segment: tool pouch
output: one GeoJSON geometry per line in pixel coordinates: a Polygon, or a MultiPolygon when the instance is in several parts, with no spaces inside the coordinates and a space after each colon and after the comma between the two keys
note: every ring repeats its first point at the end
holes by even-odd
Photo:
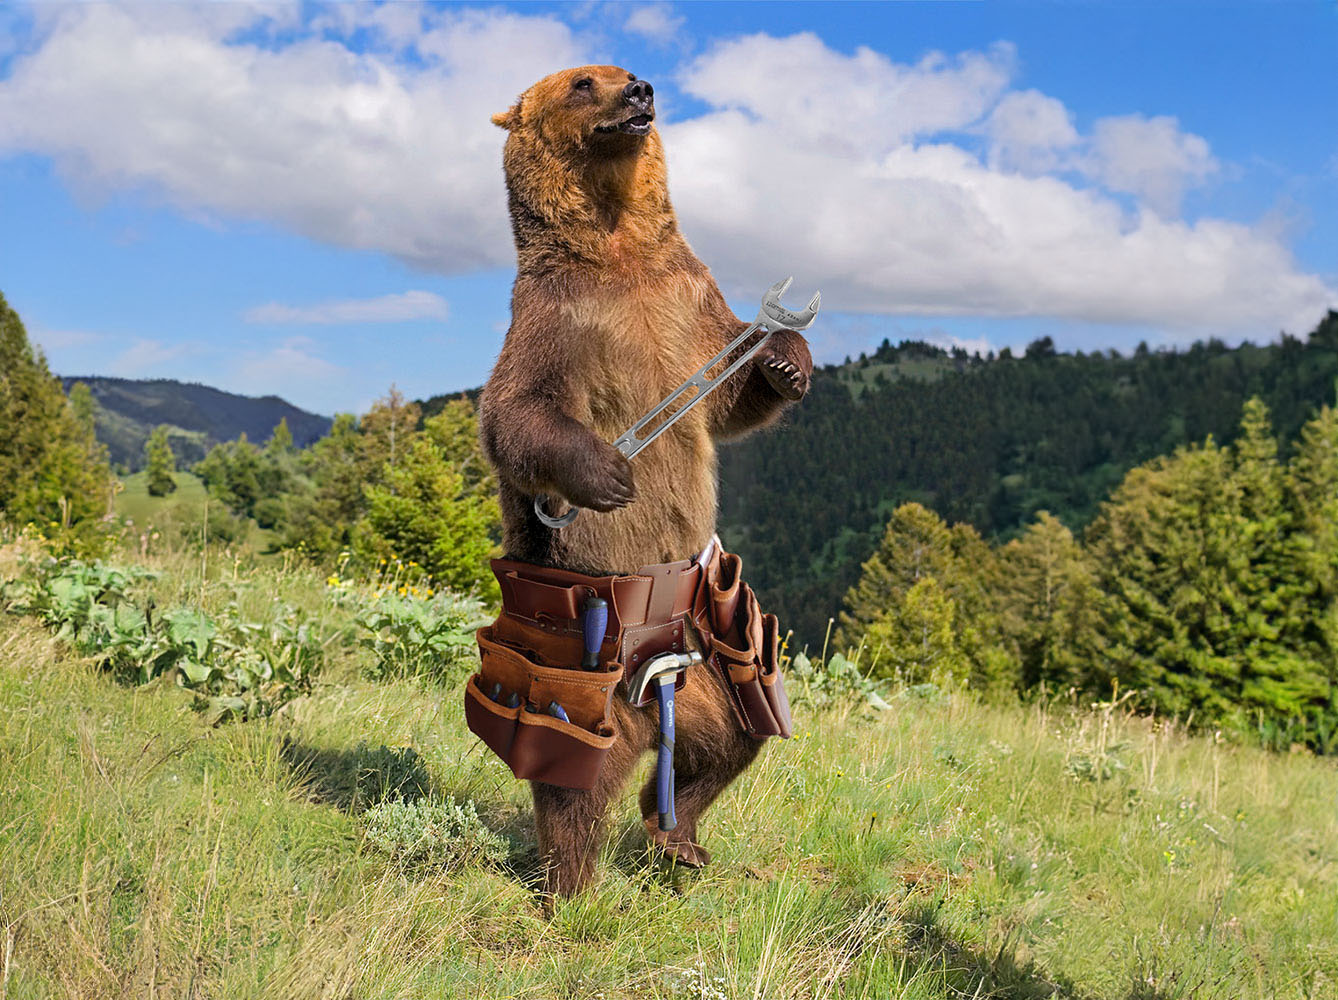
{"type": "MultiPolygon", "coordinates": [[[[495,623],[476,632],[482,668],[467,682],[465,698],[466,721],[470,729],[511,768],[516,777],[576,789],[592,789],[616,736],[611,717],[613,692],[623,673],[618,663],[595,671],[563,667],[541,651],[519,644],[514,638],[499,639],[495,623]],[[565,722],[546,711],[551,701],[560,704],[571,721],[565,722]],[[510,709],[504,704],[513,692],[519,696],[519,705],[510,709]],[[497,684],[502,685],[498,702],[489,697],[497,684]]],[[[545,646],[547,637],[539,635],[535,644],[545,646]]]]}
{"type": "Polygon", "coordinates": [[[755,737],[778,736],[788,739],[792,734],[791,712],[779,668],[778,620],[775,615],[761,613],[753,591],[740,577],[741,561],[737,555],[725,553],[718,560],[718,571],[708,580],[709,664],[725,682],[737,720],[744,730],[755,737]]]}

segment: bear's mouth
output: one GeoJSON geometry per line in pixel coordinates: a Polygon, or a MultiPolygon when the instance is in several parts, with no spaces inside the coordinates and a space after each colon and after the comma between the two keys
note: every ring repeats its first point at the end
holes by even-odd
{"type": "Polygon", "coordinates": [[[640,113],[618,123],[596,127],[595,132],[606,133],[620,132],[633,135],[644,136],[648,134],[654,118],[653,113],[640,113]]]}

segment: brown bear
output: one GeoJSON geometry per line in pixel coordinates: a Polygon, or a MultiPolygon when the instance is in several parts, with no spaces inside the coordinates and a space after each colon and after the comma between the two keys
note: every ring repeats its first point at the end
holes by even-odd
{"type": "MultiPolygon", "coordinates": [[[[654,124],[653,85],[616,66],[586,66],[551,74],[532,86],[493,122],[508,131],[503,161],[519,267],[512,295],[512,323],[479,405],[482,444],[498,475],[507,558],[589,574],[632,573],[642,566],[690,558],[709,544],[716,530],[717,443],[766,425],[807,392],[813,364],[808,347],[798,332],[777,330],[755,358],[630,463],[610,442],[723,348],[747,325],[731,312],[709,271],[680,234],[668,194],[663,149],[654,124]],[[560,513],[563,500],[587,509],[567,528],[545,527],[532,510],[536,494],[548,494],[550,513],[560,513]]],[[[740,730],[721,685],[700,666],[693,666],[678,697],[676,829],[666,835],[653,828],[656,812],[653,780],[641,793],[641,811],[652,837],[677,861],[696,867],[710,858],[697,841],[697,823],[703,811],[755,756],[762,742],[740,730]]],[[[604,814],[640,757],[657,742],[656,715],[616,700],[617,741],[592,790],[576,790],[532,782],[539,847],[550,892],[569,896],[590,882],[602,837],[604,814]]]]}

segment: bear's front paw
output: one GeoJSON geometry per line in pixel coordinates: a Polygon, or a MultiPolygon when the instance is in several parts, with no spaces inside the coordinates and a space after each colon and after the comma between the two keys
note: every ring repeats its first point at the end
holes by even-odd
{"type": "Polygon", "coordinates": [[[600,512],[607,512],[626,506],[636,498],[636,492],[631,464],[620,451],[603,442],[598,449],[576,456],[568,464],[561,482],[560,491],[573,505],[600,512]]]}
{"type": "Polygon", "coordinates": [[[760,369],[775,392],[784,399],[794,401],[803,397],[808,391],[813,367],[810,349],[801,334],[787,329],[780,329],[775,331],[755,357],[760,369]]]}
{"type": "Polygon", "coordinates": [[[793,401],[799,400],[807,393],[810,383],[810,374],[803,367],[780,356],[768,356],[765,350],[759,353],[759,362],[763,373],[774,390],[785,399],[793,401]]]}

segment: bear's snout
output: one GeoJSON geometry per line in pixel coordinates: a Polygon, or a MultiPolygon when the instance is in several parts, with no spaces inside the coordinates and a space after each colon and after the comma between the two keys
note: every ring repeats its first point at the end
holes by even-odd
{"type": "Polygon", "coordinates": [[[644,80],[633,78],[621,88],[621,106],[605,112],[620,115],[620,120],[597,126],[593,130],[597,133],[622,133],[637,136],[645,136],[649,134],[655,116],[653,100],[654,89],[650,83],[644,80]]]}
{"type": "Polygon", "coordinates": [[[653,87],[648,81],[640,80],[634,80],[626,85],[623,90],[624,100],[630,105],[640,108],[648,108],[653,102],[653,87]]]}

